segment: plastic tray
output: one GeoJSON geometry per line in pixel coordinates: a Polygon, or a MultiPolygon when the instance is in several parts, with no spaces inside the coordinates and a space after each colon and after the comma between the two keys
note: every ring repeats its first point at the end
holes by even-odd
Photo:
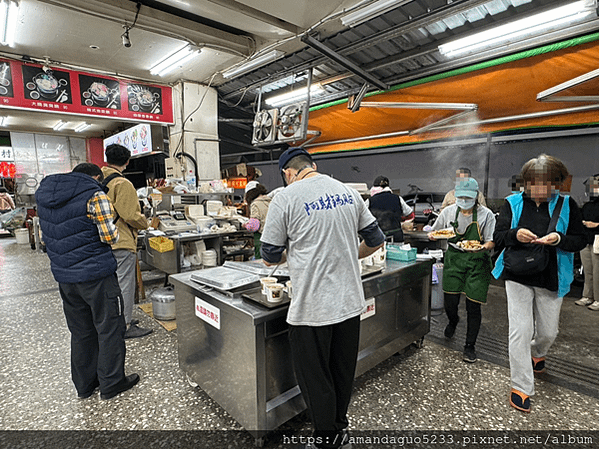
{"type": "Polygon", "coordinates": [[[261,286],[253,289],[245,291],[241,294],[242,298],[247,299],[265,306],[269,308],[275,308],[289,303],[290,300],[285,289],[282,293],[282,300],[278,302],[269,302],[266,295],[262,294],[261,286]]]}
{"type": "Polygon", "coordinates": [[[195,271],[191,274],[190,279],[196,282],[211,286],[226,291],[259,282],[261,276],[247,272],[221,266],[222,267],[217,267],[195,271]]]}

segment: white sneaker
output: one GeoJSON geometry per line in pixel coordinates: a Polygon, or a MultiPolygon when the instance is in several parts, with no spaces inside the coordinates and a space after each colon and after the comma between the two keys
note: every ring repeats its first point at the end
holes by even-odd
{"type": "Polygon", "coordinates": [[[594,303],[593,299],[585,297],[582,297],[582,298],[576,301],[575,302],[576,305],[584,306],[588,306],[594,303]]]}
{"type": "Polygon", "coordinates": [[[589,304],[588,309],[596,311],[599,311],[599,301],[594,301],[590,306],[589,304]]]}

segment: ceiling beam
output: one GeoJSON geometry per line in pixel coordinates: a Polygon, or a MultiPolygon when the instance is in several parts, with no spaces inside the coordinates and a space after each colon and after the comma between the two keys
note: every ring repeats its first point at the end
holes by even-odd
{"type": "Polygon", "coordinates": [[[383,90],[386,90],[390,87],[374,76],[362,69],[357,65],[348,59],[333,50],[321,42],[308,35],[304,35],[300,40],[343,67],[361,78],[371,84],[378,87],[383,90]]]}

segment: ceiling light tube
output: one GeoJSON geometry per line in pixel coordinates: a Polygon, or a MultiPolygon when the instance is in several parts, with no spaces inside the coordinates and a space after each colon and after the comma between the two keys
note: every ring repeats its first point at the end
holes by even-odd
{"type": "Polygon", "coordinates": [[[201,50],[191,45],[188,45],[171,54],[155,65],[150,69],[150,73],[153,75],[163,76],[178,68],[180,68],[186,63],[197,56],[201,50]]]}
{"type": "Polygon", "coordinates": [[[13,46],[16,29],[19,4],[17,1],[11,0],[0,0],[0,44],[6,46],[13,46]]]}
{"type": "Polygon", "coordinates": [[[596,16],[596,0],[582,0],[556,8],[483,31],[439,46],[439,52],[449,58],[478,52],[482,50],[520,41],[530,37],[565,27],[575,22],[581,22],[592,16],[596,16]]]}
{"type": "Polygon", "coordinates": [[[340,18],[342,23],[345,26],[353,27],[372,19],[380,15],[411,2],[413,0],[379,0],[363,8],[360,8],[340,18]]]}
{"type": "Polygon", "coordinates": [[[221,74],[225,78],[233,78],[242,75],[260,67],[269,63],[273,62],[283,56],[284,52],[277,50],[273,50],[254,59],[250,59],[249,61],[231,69],[225,71],[221,74]]]}
{"type": "Polygon", "coordinates": [[[67,124],[67,122],[62,120],[58,121],[53,127],[54,132],[55,131],[59,131],[63,129],[67,124]]]}
{"type": "MultiPolygon", "coordinates": [[[[299,89],[288,92],[265,99],[266,104],[272,107],[274,107],[299,101],[306,99],[308,91],[307,86],[299,89]]],[[[310,89],[310,94],[311,96],[324,94],[327,91],[321,86],[315,83],[310,89]]]]}
{"type": "Polygon", "coordinates": [[[77,132],[82,132],[86,130],[91,127],[91,125],[85,122],[83,123],[82,123],[76,127],[75,127],[74,131],[77,132]]]}

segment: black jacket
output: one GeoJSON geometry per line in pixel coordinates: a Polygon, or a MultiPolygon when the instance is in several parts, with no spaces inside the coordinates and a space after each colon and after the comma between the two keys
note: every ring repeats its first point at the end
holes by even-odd
{"type": "MultiPolygon", "coordinates": [[[[511,280],[527,286],[539,287],[554,291],[558,291],[557,261],[556,248],[569,252],[578,252],[586,246],[587,239],[582,220],[581,212],[575,201],[570,197],[569,202],[570,213],[568,229],[566,234],[559,233],[561,238],[560,243],[556,246],[548,246],[550,256],[548,265],[542,273],[528,276],[519,276],[504,271],[501,278],[505,280],[511,280]]],[[[528,229],[540,237],[546,235],[550,220],[549,209],[549,202],[542,202],[538,208],[531,198],[524,194],[523,208],[521,217],[517,228],[511,229],[512,212],[509,203],[505,201],[498,216],[494,233],[494,241],[499,252],[507,247],[521,244],[516,237],[517,231],[521,228],[528,229]]]]}
{"type": "MultiPolygon", "coordinates": [[[[582,208],[582,219],[585,221],[590,221],[594,222],[599,223],[599,198],[598,198],[584,204],[582,208]]],[[[587,244],[593,244],[594,242],[595,235],[599,234],[599,226],[595,228],[585,228],[587,239],[587,244]]]]}

